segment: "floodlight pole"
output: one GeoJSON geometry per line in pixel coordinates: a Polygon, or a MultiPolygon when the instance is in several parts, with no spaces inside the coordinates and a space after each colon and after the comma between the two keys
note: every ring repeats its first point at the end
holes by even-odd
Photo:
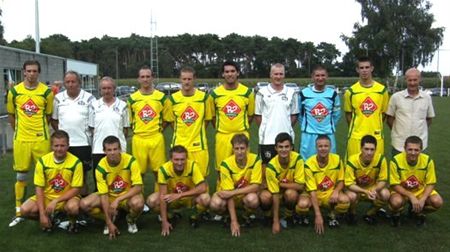
{"type": "Polygon", "coordinates": [[[38,5],[39,7],[38,0],[35,0],[35,51],[36,53],[40,53],[40,40],[39,23],[39,10],[38,5]]]}

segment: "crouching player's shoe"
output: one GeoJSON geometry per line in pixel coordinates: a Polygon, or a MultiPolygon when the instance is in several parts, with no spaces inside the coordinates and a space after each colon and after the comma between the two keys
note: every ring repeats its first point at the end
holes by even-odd
{"type": "Polygon", "coordinates": [[[9,224],[9,227],[13,227],[22,222],[25,221],[25,218],[24,218],[20,216],[15,216],[9,224]]]}
{"type": "Polygon", "coordinates": [[[131,219],[130,215],[127,215],[126,218],[128,227],[128,231],[130,234],[134,234],[138,232],[138,228],[137,227],[136,222],[132,217],[131,219]]]}

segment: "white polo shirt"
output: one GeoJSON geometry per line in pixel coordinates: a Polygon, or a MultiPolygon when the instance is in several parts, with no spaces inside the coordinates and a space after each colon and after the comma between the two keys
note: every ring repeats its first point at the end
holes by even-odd
{"type": "Polygon", "coordinates": [[[259,144],[264,145],[274,145],[276,136],[282,132],[287,132],[294,140],[295,134],[291,124],[291,115],[299,114],[298,99],[298,93],[292,89],[284,86],[282,90],[278,92],[269,85],[262,88],[257,92],[255,99],[255,115],[261,115],[262,119],[259,129],[259,144]]]}
{"type": "Polygon", "coordinates": [[[67,132],[70,139],[69,145],[72,147],[79,146],[87,146],[91,145],[91,134],[88,127],[89,109],[89,105],[96,99],[91,93],[81,90],[78,96],[74,99],[67,95],[67,90],[64,91],[59,93],[54,97],[52,119],[58,120],[58,128],[67,132]]]}
{"type": "Polygon", "coordinates": [[[92,151],[93,154],[103,154],[103,148],[102,144],[104,139],[108,136],[112,135],[118,137],[120,141],[122,149],[122,152],[126,152],[127,148],[125,136],[122,129],[130,127],[127,106],[125,102],[115,97],[115,101],[112,105],[108,106],[104,103],[103,98],[99,98],[98,100],[94,100],[91,104],[89,111],[89,127],[95,128],[94,129],[92,151]]]}
{"type": "Polygon", "coordinates": [[[423,149],[425,150],[428,145],[428,127],[426,119],[435,117],[435,114],[431,96],[423,91],[419,91],[419,94],[415,97],[411,97],[406,90],[402,90],[392,95],[389,104],[386,114],[395,118],[391,132],[391,136],[392,146],[399,151],[403,151],[406,138],[413,135],[420,137],[423,142],[423,149]]]}

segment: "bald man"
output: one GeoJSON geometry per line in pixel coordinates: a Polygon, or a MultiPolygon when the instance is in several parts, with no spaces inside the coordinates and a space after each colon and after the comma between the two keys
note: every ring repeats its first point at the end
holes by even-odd
{"type": "Polygon", "coordinates": [[[423,142],[423,150],[425,150],[428,144],[428,129],[435,114],[432,102],[431,96],[419,89],[419,87],[421,80],[421,72],[415,68],[411,68],[406,71],[405,76],[407,87],[405,90],[395,93],[390,100],[387,112],[387,123],[391,129],[392,149],[392,156],[404,151],[403,145],[407,137],[414,135],[419,136],[423,142]]]}

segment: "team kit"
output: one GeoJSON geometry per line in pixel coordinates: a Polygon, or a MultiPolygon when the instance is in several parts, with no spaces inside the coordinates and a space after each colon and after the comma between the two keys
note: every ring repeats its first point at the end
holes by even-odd
{"type": "Polygon", "coordinates": [[[152,70],[144,65],[138,73],[139,90],[131,94],[126,102],[115,96],[116,83],[111,77],[104,77],[99,81],[100,99],[81,89],[81,76],[75,71],[65,72],[64,90],[56,94],[38,79],[41,67],[38,61],[30,60],[23,64],[24,80],[10,89],[7,96],[9,122],[14,131],[13,154],[15,174],[15,215],[9,226],[14,227],[28,218],[38,220],[43,231],[49,231],[62,224],[55,221],[66,217],[64,229],[77,233],[85,218],[99,219],[105,223],[103,233],[113,239],[120,233],[116,223],[125,219],[130,234],[138,232],[138,218],[147,211],[157,214],[163,236],[169,236],[181,215],[187,215],[190,227],[196,228],[205,220],[219,220],[229,228],[232,236],[240,236],[241,229],[260,222],[275,234],[294,225],[313,226],[316,234],[323,234],[326,226],[334,228],[345,222],[350,226],[361,220],[372,226],[383,218],[389,218],[392,226],[399,226],[408,218],[413,219],[418,227],[425,225],[426,215],[439,209],[444,201],[435,188],[437,182],[434,161],[426,152],[428,141],[428,128],[435,115],[430,96],[418,89],[421,73],[413,67],[405,73],[406,89],[389,96],[386,86],[372,79],[373,66],[369,58],[359,58],[355,65],[360,80],[344,91],[342,107],[340,97],[334,87],[326,84],[328,74],[324,66],[316,66],[311,73],[312,83],[300,90],[284,85],[285,69],[282,64],[273,64],[270,70],[270,83],[255,91],[239,82],[240,66],[231,60],[222,64],[222,84],[208,93],[195,88],[195,69],[188,67],[180,68],[181,89],[168,96],[154,88],[152,70]],[[344,158],[336,154],[335,130],[342,116],[348,122],[347,150],[344,158]],[[384,122],[391,128],[392,159],[385,159],[384,122]],[[29,171],[34,171],[35,195],[25,199],[29,171]],[[214,153],[209,153],[206,129],[210,123],[215,131],[214,153]],[[163,133],[166,127],[174,129],[168,153],[163,133]],[[250,151],[250,138],[257,137],[259,144],[258,154],[250,151]],[[300,127],[299,151],[294,150],[295,136],[294,127],[300,127]],[[144,195],[144,181],[153,177],[150,195],[144,195]],[[259,127],[258,136],[249,136],[251,122],[259,127]],[[215,189],[207,183],[207,179],[214,172],[217,178],[215,189]],[[210,170],[210,154],[216,158],[210,170]],[[88,183],[87,177],[92,177],[95,183],[88,183]]]}

